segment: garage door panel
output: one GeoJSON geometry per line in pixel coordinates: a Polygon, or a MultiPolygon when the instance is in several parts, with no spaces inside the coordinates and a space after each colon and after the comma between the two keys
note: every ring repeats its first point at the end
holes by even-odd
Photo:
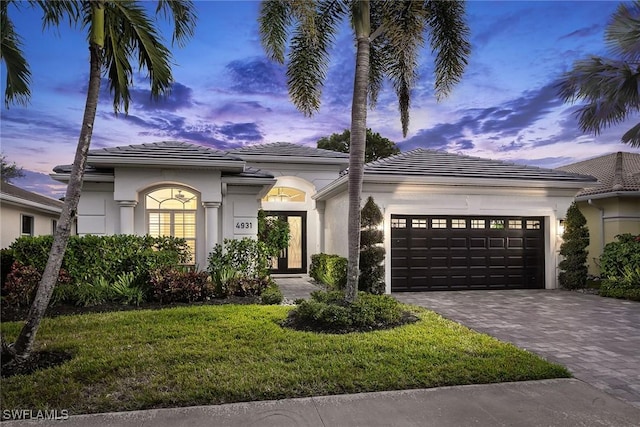
{"type": "Polygon", "coordinates": [[[476,217],[413,215],[392,216],[391,241],[392,291],[410,291],[472,289],[501,289],[544,288],[544,219],[537,217],[476,217]],[[404,228],[393,227],[398,224],[404,228]]]}

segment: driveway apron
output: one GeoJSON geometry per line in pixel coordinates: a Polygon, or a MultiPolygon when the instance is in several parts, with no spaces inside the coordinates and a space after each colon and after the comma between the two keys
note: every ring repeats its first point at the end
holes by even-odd
{"type": "Polygon", "coordinates": [[[394,297],[403,302],[428,308],[451,320],[538,354],[548,360],[566,366],[576,378],[640,408],[640,303],[560,290],[497,290],[491,291],[425,292],[421,293],[393,293],[394,297]]]}

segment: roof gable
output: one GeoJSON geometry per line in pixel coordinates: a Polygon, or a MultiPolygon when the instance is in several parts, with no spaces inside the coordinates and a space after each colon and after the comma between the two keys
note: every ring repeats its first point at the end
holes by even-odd
{"type": "Polygon", "coordinates": [[[501,179],[508,180],[564,181],[572,181],[589,183],[596,182],[593,177],[584,175],[511,163],[503,161],[468,156],[440,151],[421,149],[413,150],[366,164],[364,168],[365,175],[386,175],[435,177],[501,179]]]}
{"type": "Polygon", "coordinates": [[[636,192],[640,191],[640,153],[618,152],[559,167],[558,170],[575,173],[587,173],[598,178],[599,185],[581,191],[576,197],[595,195],[603,195],[609,193],[613,193],[636,192]]]}

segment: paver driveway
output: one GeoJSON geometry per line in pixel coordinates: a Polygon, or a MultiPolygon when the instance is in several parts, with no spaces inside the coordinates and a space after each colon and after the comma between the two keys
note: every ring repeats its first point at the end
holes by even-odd
{"type": "Polygon", "coordinates": [[[640,407],[640,303],[606,298],[561,290],[505,290],[501,291],[467,291],[449,292],[393,293],[398,300],[430,309],[449,319],[536,353],[553,362],[559,363],[567,367],[575,377],[634,405],[640,407]]]}

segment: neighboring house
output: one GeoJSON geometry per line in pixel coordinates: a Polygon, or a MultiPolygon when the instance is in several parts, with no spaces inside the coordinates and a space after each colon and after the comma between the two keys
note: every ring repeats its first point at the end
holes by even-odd
{"type": "Polygon", "coordinates": [[[577,194],[575,199],[580,210],[587,219],[587,225],[590,233],[589,258],[589,273],[596,275],[600,273],[598,261],[605,245],[615,240],[616,235],[630,233],[635,235],[640,234],[640,153],[617,152],[561,167],[557,170],[575,173],[592,175],[598,179],[599,184],[581,191],[577,194]]]}
{"type": "Polygon", "coordinates": [[[0,247],[5,248],[11,245],[16,238],[23,236],[53,235],[63,205],[61,201],[22,189],[13,185],[0,180],[0,212],[1,224],[0,247]]]}
{"type": "MultiPolygon", "coordinates": [[[[195,252],[195,263],[204,268],[211,247],[226,238],[254,237],[257,232],[257,212],[261,208],[290,222],[292,236],[289,248],[274,267],[278,273],[302,273],[308,270],[311,255],[320,252],[347,255],[347,154],[284,143],[258,145],[225,152],[177,141],[91,150],[78,212],[78,234],[148,233],[153,235],[166,234],[187,238],[195,252]]],[[[371,194],[384,213],[386,292],[450,289],[557,288],[558,226],[577,191],[596,183],[593,177],[452,154],[418,149],[369,164],[365,168],[363,200],[371,194]]],[[[70,166],[58,166],[52,176],[63,182],[69,179],[70,166]]]]}

